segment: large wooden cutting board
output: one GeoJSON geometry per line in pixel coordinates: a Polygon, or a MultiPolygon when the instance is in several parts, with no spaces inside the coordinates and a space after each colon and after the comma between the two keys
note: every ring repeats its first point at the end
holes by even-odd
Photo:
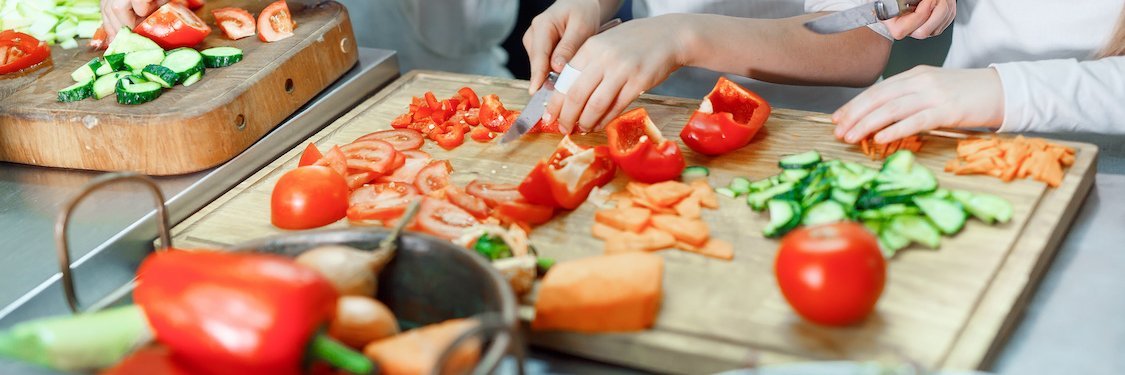
{"type": "MultiPolygon", "coordinates": [[[[889,262],[889,280],[876,313],[861,325],[847,328],[824,328],[805,323],[790,310],[776,288],[771,267],[778,243],[760,235],[768,217],[751,211],[741,200],[722,199],[720,210],[703,213],[715,237],[736,243],[736,258],[730,263],[672,250],[659,253],[667,259],[663,308],[653,330],[636,334],[592,335],[561,333],[532,333],[532,343],[583,356],[663,372],[701,373],[741,367],[751,362],[764,363],[798,360],[909,360],[928,368],[970,369],[987,365],[1018,317],[1027,297],[1047,265],[1092,183],[1097,148],[1093,145],[1068,143],[1077,149],[1077,160],[1058,189],[1046,189],[1042,183],[1023,181],[1004,183],[991,177],[953,175],[941,172],[944,162],[954,155],[954,140],[930,138],[918,158],[935,172],[943,187],[998,194],[1012,201],[1016,214],[1010,223],[991,227],[974,220],[956,237],[944,238],[940,250],[908,249],[889,262]]],[[[877,165],[863,157],[856,147],[836,142],[820,114],[777,109],[766,125],[767,131],[750,146],[719,158],[705,158],[688,151],[689,163],[711,167],[711,184],[726,184],[735,175],[758,179],[777,173],[776,161],[783,155],[817,149],[827,157],[877,165]]],[[[280,232],[269,224],[269,195],[279,175],[295,167],[300,150],[295,148],[174,229],[176,246],[199,247],[224,246],[280,232]]],[[[496,93],[512,108],[528,101],[525,82],[441,73],[413,72],[397,81],[310,139],[322,148],[351,141],[368,132],[388,128],[391,120],[405,109],[411,98],[432,89],[438,97],[450,97],[460,86],[470,86],[482,94],[496,93]]],[[[531,135],[513,145],[468,143],[449,153],[428,144],[424,148],[438,158],[450,158],[461,183],[474,178],[515,183],[556,146],[558,135],[531,135]]],[[[590,236],[594,206],[587,204],[533,231],[532,240],[543,255],[563,261],[600,254],[604,245],[590,236]]],[[[674,139],[699,101],[646,95],[633,104],[646,107],[664,133],[674,139]]],[[[578,143],[593,144],[605,141],[602,134],[577,137],[578,143]]],[[[627,180],[621,175],[608,188],[619,190],[627,180]]],[[[530,306],[520,311],[526,320],[532,314],[530,306]]]]}
{"type": "Polygon", "coordinates": [[[298,26],[293,37],[273,43],[264,43],[254,36],[231,42],[215,25],[209,10],[230,6],[243,8],[256,14],[272,1],[262,0],[220,0],[210,2],[196,13],[214,30],[197,49],[219,46],[234,46],[244,50],[244,60],[230,67],[207,70],[201,82],[190,87],[175,86],[150,103],[129,106],[118,104],[111,96],[100,100],[88,99],[71,103],[57,103],[56,91],[72,84],[70,73],[101,53],[82,47],[70,50],[52,49],[53,67],[28,77],[0,81],[0,160],[34,165],[97,170],[127,170],[156,175],[182,174],[201,170],[223,163],[244,150],[353,66],[357,60],[357,48],[347,11],[341,4],[332,1],[290,0],[288,4],[298,26]]]}

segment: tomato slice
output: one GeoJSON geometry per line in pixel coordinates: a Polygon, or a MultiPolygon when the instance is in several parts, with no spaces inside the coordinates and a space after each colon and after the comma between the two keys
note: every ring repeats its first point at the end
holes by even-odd
{"type": "Polygon", "coordinates": [[[320,166],[309,166],[298,168],[285,173],[276,183],[271,194],[271,223],[281,229],[308,229],[330,224],[344,217],[348,208],[348,187],[343,176],[329,168],[320,166]]]}
{"type": "Polygon", "coordinates": [[[409,159],[432,159],[430,154],[420,150],[407,150],[400,152],[404,155],[409,159]]]}
{"type": "Polygon", "coordinates": [[[421,170],[431,163],[429,158],[413,158],[407,157],[404,162],[403,166],[398,168],[391,174],[378,177],[377,181],[382,182],[396,182],[400,183],[413,184],[421,170]]]}
{"type": "Polygon", "coordinates": [[[279,0],[267,6],[258,16],[257,25],[259,39],[264,42],[273,42],[285,39],[294,35],[293,31],[297,25],[293,20],[287,4],[284,0],[279,0]]]}
{"type": "Polygon", "coordinates": [[[480,100],[478,96],[475,91],[468,87],[463,87],[458,90],[458,95],[465,99],[468,104],[468,108],[480,108],[481,104],[480,100]]]}
{"type": "Polygon", "coordinates": [[[510,184],[501,184],[485,183],[474,180],[467,185],[466,189],[467,193],[482,199],[491,207],[495,207],[502,202],[521,200],[522,196],[518,190],[518,185],[510,184]]]}
{"type": "Polygon", "coordinates": [[[375,173],[367,171],[363,171],[349,170],[349,173],[347,177],[347,183],[350,189],[355,189],[361,187],[370,182],[374,180],[378,177],[380,177],[380,174],[375,173]]]}
{"type": "Polygon", "coordinates": [[[531,225],[539,225],[547,222],[554,216],[554,208],[549,206],[536,205],[520,200],[501,202],[496,208],[496,213],[499,218],[514,222],[525,223],[531,225]]]}
{"type": "Polygon", "coordinates": [[[348,159],[348,167],[383,174],[390,173],[394,168],[395,160],[397,153],[391,144],[380,140],[365,140],[367,141],[357,142],[342,146],[341,149],[348,159]]]}
{"type": "Polygon", "coordinates": [[[418,198],[418,192],[414,187],[408,184],[396,183],[379,183],[381,184],[366,185],[352,192],[349,198],[349,206],[347,210],[347,218],[351,221],[379,220],[383,221],[395,219],[401,216],[412,201],[418,198]]]}
{"type": "Polygon", "coordinates": [[[134,28],[134,32],[152,40],[166,50],[182,47],[192,47],[202,42],[211,31],[209,26],[190,10],[182,5],[174,3],[166,3],[134,28]]]}
{"type": "Polygon", "coordinates": [[[391,129],[378,131],[365,135],[353,141],[358,142],[370,140],[380,140],[391,144],[395,150],[402,151],[419,149],[424,143],[424,137],[420,131],[409,129],[391,129]]]}
{"type": "Polygon", "coordinates": [[[489,216],[491,210],[485,201],[475,196],[469,194],[463,189],[457,186],[450,184],[444,188],[447,200],[457,206],[460,207],[479,219],[483,219],[489,216]]]}
{"type": "Polygon", "coordinates": [[[414,184],[422,194],[428,194],[442,189],[450,183],[450,174],[452,170],[451,164],[445,160],[432,161],[426,166],[420,170],[414,182],[414,184]]]}
{"type": "Polygon", "coordinates": [[[256,23],[254,17],[247,11],[240,8],[228,7],[211,10],[217,26],[222,30],[225,36],[230,39],[235,40],[255,35],[256,33],[256,23]]]}
{"type": "Polygon", "coordinates": [[[324,157],[317,161],[314,165],[321,166],[327,166],[342,176],[347,176],[348,172],[347,157],[341,150],[339,146],[334,146],[324,157]]]}
{"type": "Polygon", "coordinates": [[[323,158],[323,155],[315,145],[314,143],[309,143],[306,148],[303,152],[298,163],[298,167],[303,166],[312,165],[322,158],[323,158]]]}
{"type": "Polygon", "coordinates": [[[7,51],[4,53],[0,53],[0,74],[7,74],[16,72],[36,66],[45,61],[50,57],[50,49],[47,44],[25,33],[6,30],[0,33],[0,51],[7,51]]]}
{"type": "Polygon", "coordinates": [[[446,201],[427,197],[422,201],[418,216],[418,225],[421,230],[438,237],[450,240],[460,237],[466,229],[480,223],[473,215],[461,208],[446,201]]]}

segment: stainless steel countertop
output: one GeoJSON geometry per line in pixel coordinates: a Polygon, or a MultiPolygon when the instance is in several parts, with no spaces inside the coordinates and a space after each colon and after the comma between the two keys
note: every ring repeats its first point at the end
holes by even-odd
{"type": "MultiPolygon", "coordinates": [[[[61,293],[54,241],[54,220],[60,209],[86,182],[101,173],[0,163],[0,307],[0,328],[25,319],[27,314],[61,314],[68,311],[61,293]],[[24,304],[35,308],[18,309],[19,314],[11,314],[24,304]]],[[[219,167],[187,175],[156,178],[164,194],[172,225],[180,222],[283,153],[327,125],[399,75],[398,60],[392,51],[359,48],[359,63],[333,84],[241,154],[219,167]]],[[[152,201],[140,186],[118,185],[93,194],[81,205],[72,218],[70,243],[79,302],[87,306],[132,278],[139,259],[151,249],[156,230],[152,201]]]]}

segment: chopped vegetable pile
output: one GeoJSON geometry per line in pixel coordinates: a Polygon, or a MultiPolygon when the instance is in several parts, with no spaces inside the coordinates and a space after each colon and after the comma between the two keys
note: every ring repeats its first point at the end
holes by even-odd
{"type": "Polygon", "coordinates": [[[0,29],[8,29],[26,33],[50,45],[58,45],[67,49],[78,47],[77,38],[92,38],[101,24],[101,16],[99,0],[0,0],[0,29]]]}
{"type": "Polygon", "coordinates": [[[1001,138],[997,137],[962,140],[957,145],[957,158],[949,161],[944,170],[960,175],[971,174],[985,174],[999,178],[1005,181],[1029,177],[1047,184],[1052,187],[1059,187],[1064,176],[1064,168],[1072,165],[1075,161],[1075,149],[1051,143],[1039,138],[1026,138],[1021,135],[1014,138],[1001,138]]]}
{"type": "MultiPolygon", "coordinates": [[[[450,150],[463,144],[466,132],[474,140],[480,142],[489,142],[508,129],[519,115],[520,111],[505,109],[498,96],[494,94],[479,97],[470,87],[464,87],[448,99],[438,100],[432,91],[428,91],[421,97],[413,97],[407,111],[392,121],[390,126],[400,129],[412,129],[420,132],[428,138],[437,142],[442,148],[450,150]]],[[[560,133],[557,122],[544,126],[540,121],[529,132],[560,133]]]]}
{"type": "Polygon", "coordinates": [[[935,176],[922,165],[916,163],[914,153],[902,149],[886,159],[879,171],[852,162],[822,161],[819,153],[812,151],[783,158],[778,163],[783,170],[780,174],[755,182],[740,178],[734,179],[728,187],[716,189],[720,194],[732,197],[745,196],[752,210],[769,210],[770,222],[762,232],[769,237],[779,237],[800,225],[813,225],[849,220],[861,221],[879,236],[880,245],[888,256],[914,242],[933,248],[939,247],[941,235],[953,235],[961,230],[969,214],[989,224],[1008,222],[1012,216],[1012,204],[997,196],[939,189],[935,176]]]}
{"type": "Polygon", "coordinates": [[[860,144],[861,151],[872,160],[881,160],[893,154],[899,150],[908,150],[916,153],[920,151],[923,145],[922,136],[918,135],[913,135],[885,144],[876,144],[873,140],[867,139],[862,140],[860,144]]]}
{"type": "Polygon", "coordinates": [[[670,248],[674,248],[724,260],[734,259],[733,246],[728,242],[710,237],[710,230],[701,215],[702,208],[718,209],[717,196],[704,179],[697,179],[688,184],[676,181],[667,181],[649,185],[632,181],[626,185],[626,191],[613,194],[610,198],[617,207],[600,210],[595,214],[595,223],[592,230],[594,237],[605,240],[605,254],[645,251],[655,251],[670,248]]]}

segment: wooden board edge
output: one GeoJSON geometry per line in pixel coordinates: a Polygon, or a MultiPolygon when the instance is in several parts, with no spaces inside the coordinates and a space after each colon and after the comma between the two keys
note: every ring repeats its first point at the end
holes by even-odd
{"type": "Polygon", "coordinates": [[[1034,222],[1038,226],[1054,228],[1045,242],[1024,236],[1019,239],[985,292],[961,333],[954,341],[950,350],[941,362],[941,368],[960,370],[976,369],[989,370],[1001,353],[1002,349],[1020,322],[1028,304],[1034,296],[1042,279],[1055,257],[1062,242],[1093,185],[1096,173],[1096,163],[1098,148],[1094,145],[1082,143],[1067,143],[1078,148],[1083,155],[1067,173],[1068,181],[1079,180],[1074,184],[1065,184],[1058,189],[1050,190],[1043,196],[1027,226],[1034,222]],[[1009,280],[1021,281],[1017,283],[1004,282],[1009,280]],[[1062,212],[1056,216],[1052,212],[1062,212]]]}

